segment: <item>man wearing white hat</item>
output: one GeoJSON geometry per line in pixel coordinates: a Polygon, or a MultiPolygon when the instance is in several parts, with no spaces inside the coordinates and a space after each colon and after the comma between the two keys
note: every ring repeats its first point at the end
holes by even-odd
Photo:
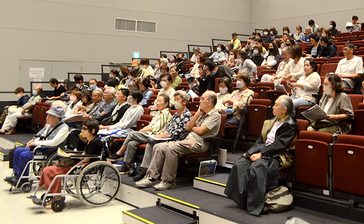
{"type": "MultiPolygon", "coordinates": [[[[25,148],[16,148],[14,152],[13,161],[13,166],[14,176],[5,178],[5,181],[10,182],[8,183],[16,184],[25,167],[28,162],[33,159],[33,153],[31,149],[37,146],[48,147],[56,147],[64,143],[68,135],[68,127],[65,123],[61,123],[65,113],[65,108],[60,105],[53,103],[52,107],[47,111],[46,123],[45,127],[38,132],[27,144],[25,148]]],[[[28,169],[24,172],[24,176],[28,176],[28,169]]],[[[25,179],[21,181],[26,181],[25,179]]]]}

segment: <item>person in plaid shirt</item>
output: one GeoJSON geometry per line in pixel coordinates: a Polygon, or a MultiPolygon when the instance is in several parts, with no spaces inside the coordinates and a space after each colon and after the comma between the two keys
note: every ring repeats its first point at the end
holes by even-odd
{"type": "Polygon", "coordinates": [[[186,132],[185,128],[188,121],[191,119],[192,115],[190,111],[186,107],[188,101],[188,97],[187,93],[181,90],[179,90],[174,93],[174,100],[175,104],[174,105],[177,110],[168,124],[164,132],[158,135],[155,135],[155,138],[148,141],[141,166],[136,172],[134,177],[134,181],[138,181],[142,179],[145,175],[151,161],[153,153],[153,146],[158,143],[168,140],[174,141],[179,140],[182,135],[186,132]]]}

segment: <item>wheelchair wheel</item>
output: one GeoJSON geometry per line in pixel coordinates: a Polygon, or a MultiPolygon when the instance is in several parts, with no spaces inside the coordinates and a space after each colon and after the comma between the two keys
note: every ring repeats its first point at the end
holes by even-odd
{"type": "Polygon", "coordinates": [[[90,164],[83,169],[77,179],[76,188],[79,199],[88,205],[95,206],[99,206],[104,205],[108,203],[115,197],[118,192],[120,185],[120,177],[118,172],[116,168],[111,164],[107,162],[103,161],[99,161],[90,164]]]}
{"type": "Polygon", "coordinates": [[[32,163],[32,170],[34,175],[36,176],[40,176],[42,171],[45,166],[45,162],[43,161],[36,161],[32,163]]]}
{"type": "Polygon", "coordinates": [[[55,152],[50,155],[48,157],[45,163],[44,167],[49,166],[56,165],[56,164],[58,161],[60,157],[58,156],[57,152],[55,152]]]}
{"type": "Polygon", "coordinates": [[[22,184],[21,187],[22,192],[27,193],[31,191],[32,187],[32,182],[26,182],[22,184]]]}
{"type": "Polygon", "coordinates": [[[54,200],[51,205],[52,210],[55,212],[61,212],[65,207],[66,206],[65,201],[66,200],[63,199],[59,200],[54,200]]]}

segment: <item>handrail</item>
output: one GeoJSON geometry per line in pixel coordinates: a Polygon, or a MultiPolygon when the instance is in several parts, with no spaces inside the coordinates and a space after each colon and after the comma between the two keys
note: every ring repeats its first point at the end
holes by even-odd
{"type": "Polygon", "coordinates": [[[108,74],[108,71],[107,73],[105,72],[104,71],[104,67],[116,67],[118,68],[122,65],[129,67],[131,66],[131,63],[119,63],[115,64],[102,64],[101,67],[101,74],[108,74]]]}
{"type": "Polygon", "coordinates": [[[264,29],[257,28],[256,27],[255,32],[260,31],[264,31],[264,29]]]}
{"type": "Polygon", "coordinates": [[[169,51],[163,50],[165,51],[160,51],[160,57],[162,57],[162,54],[167,53],[175,53],[173,54],[183,53],[185,56],[188,55],[188,52],[180,51],[169,51]]]}
{"type": "Polygon", "coordinates": [[[207,53],[212,53],[212,46],[208,45],[201,45],[193,44],[189,44],[187,45],[188,49],[188,58],[192,57],[193,56],[189,54],[192,53],[193,53],[193,47],[198,47],[209,48],[209,52],[207,53]],[[192,46],[192,50],[191,52],[191,48],[192,46]]]}
{"type": "Polygon", "coordinates": [[[135,60],[147,59],[151,61],[158,61],[161,59],[159,58],[136,58],[132,57],[132,61],[135,60]]]}
{"type": "Polygon", "coordinates": [[[89,76],[94,75],[100,75],[102,80],[102,73],[95,73],[97,72],[93,73],[88,73],[74,72],[68,72],[67,74],[67,78],[70,83],[71,81],[70,79],[71,75],[75,75],[79,74],[84,76],[84,75],[86,76],[91,75],[89,76]]]}

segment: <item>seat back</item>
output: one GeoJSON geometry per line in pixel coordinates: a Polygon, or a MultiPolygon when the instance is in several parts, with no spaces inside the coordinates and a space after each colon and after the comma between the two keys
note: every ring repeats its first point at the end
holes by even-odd
{"type": "Polygon", "coordinates": [[[326,64],[322,64],[320,71],[320,76],[325,76],[327,73],[331,72],[335,72],[337,65],[337,63],[324,63],[326,64]]]}
{"type": "Polygon", "coordinates": [[[263,125],[265,120],[268,119],[268,107],[264,105],[259,105],[251,104],[247,106],[247,114],[246,129],[244,130],[244,134],[246,138],[251,138],[255,140],[260,136],[263,125]]]}
{"type": "Polygon", "coordinates": [[[268,99],[270,99],[273,104],[274,104],[277,98],[282,95],[286,95],[286,93],[281,91],[275,90],[270,90],[266,91],[266,92],[268,99]]]}
{"type": "Polygon", "coordinates": [[[364,103],[359,103],[358,105],[358,109],[364,109],[364,103]]]}
{"type": "Polygon", "coordinates": [[[263,98],[268,99],[268,97],[266,91],[271,90],[272,88],[268,86],[257,86],[253,89],[257,94],[258,92],[258,97],[256,97],[261,99],[263,98]]]}
{"type": "Polygon", "coordinates": [[[337,140],[333,147],[333,190],[343,191],[344,192],[364,196],[364,179],[362,173],[364,169],[364,136],[358,136],[343,134],[339,135],[337,140]]]}
{"type": "Polygon", "coordinates": [[[303,119],[297,119],[296,122],[298,127],[298,131],[300,132],[302,131],[306,131],[309,125],[309,122],[307,120],[303,119]]]}
{"type": "Polygon", "coordinates": [[[251,105],[264,105],[268,107],[272,107],[272,101],[269,99],[255,99],[253,98],[250,102],[251,105]]]}
{"type": "Polygon", "coordinates": [[[301,131],[297,140],[295,144],[295,181],[301,183],[317,187],[328,188],[329,161],[328,155],[329,145],[332,141],[332,135],[326,132],[308,131],[301,131]]]}
{"type": "Polygon", "coordinates": [[[360,102],[361,104],[363,101],[363,95],[361,94],[348,94],[349,97],[352,104],[353,110],[357,110],[360,102]]]}
{"type": "Polygon", "coordinates": [[[361,110],[355,110],[354,113],[354,120],[351,133],[357,135],[364,135],[364,109],[359,109],[361,110]]]}
{"type": "Polygon", "coordinates": [[[149,124],[153,117],[152,115],[148,114],[143,114],[137,122],[136,129],[139,130],[143,128],[149,124]]]}
{"type": "Polygon", "coordinates": [[[187,106],[190,111],[197,111],[199,108],[200,102],[189,102],[187,106]]]}

